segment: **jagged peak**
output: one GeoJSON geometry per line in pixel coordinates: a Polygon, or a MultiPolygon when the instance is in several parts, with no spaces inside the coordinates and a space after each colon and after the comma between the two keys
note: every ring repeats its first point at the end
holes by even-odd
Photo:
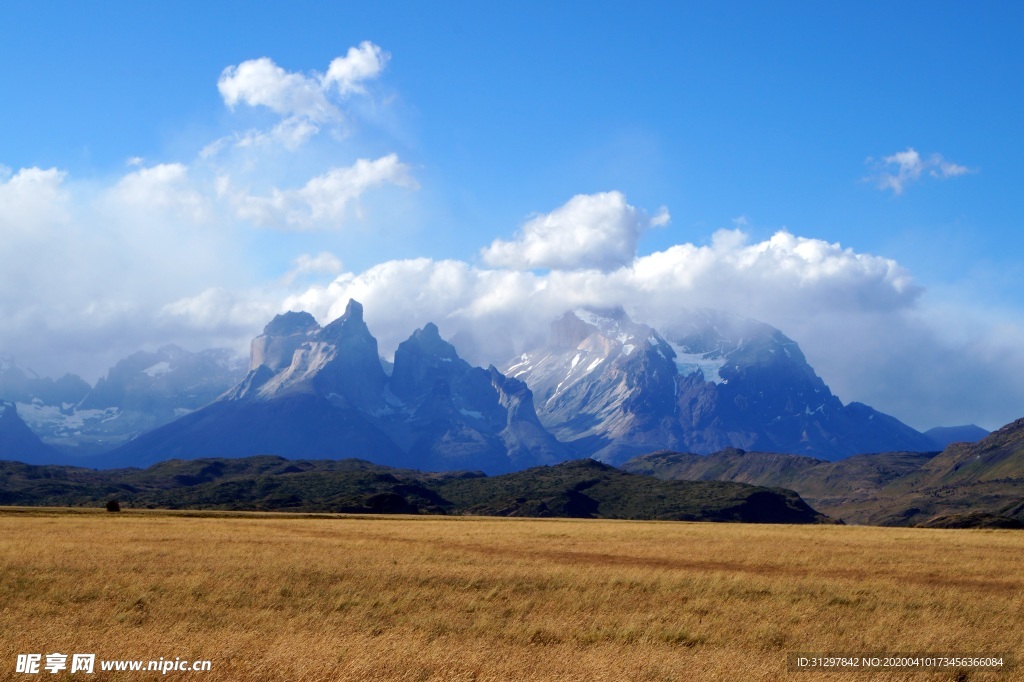
{"type": "Polygon", "coordinates": [[[453,360],[459,358],[458,354],[454,346],[440,336],[439,328],[432,322],[427,322],[422,329],[415,330],[409,338],[402,345],[411,344],[432,355],[453,360]]]}
{"type": "Polygon", "coordinates": [[[362,304],[351,298],[347,304],[344,314],[323,328],[322,333],[327,337],[336,339],[348,332],[354,331],[363,336],[372,336],[363,318],[363,308],[362,304]]]}
{"type": "Polygon", "coordinates": [[[363,317],[363,305],[354,299],[349,299],[348,303],[347,303],[345,312],[343,316],[345,318],[362,321],[363,317]]]}

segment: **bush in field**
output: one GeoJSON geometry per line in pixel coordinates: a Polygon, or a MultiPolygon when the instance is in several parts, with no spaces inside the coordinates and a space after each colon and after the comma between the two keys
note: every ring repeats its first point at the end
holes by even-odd
{"type": "Polygon", "coordinates": [[[111,500],[106,503],[106,512],[120,512],[121,510],[118,500],[111,500]]]}

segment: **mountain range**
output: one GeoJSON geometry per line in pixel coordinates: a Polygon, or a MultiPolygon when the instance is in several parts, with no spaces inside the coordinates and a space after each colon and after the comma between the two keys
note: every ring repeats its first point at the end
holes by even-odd
{"type": "Polygon", "coordinates": [[[358,457],[387,465],[430,470],[479,469],[493,474],[567,460],[573,452],[542,427],[534,411],[532,393],[522,381],[507,378],[494,368],[474,368],[460,358],[452,345],[440,338],[437,326],[429,323],[397,347],[390,376],[383,369],[377,343],[364,322],[362,305],[351,300],[343,316],[321,328],[308,313],[289,313],[275,317],[252,343],[249,371],[240,383],[208,406],[131,441],[109,454],[107,461],[136,466],[171,458],[273,454],[289,457],[358,457]]]}
{"type": "Polygon", "coordinates": [[[212,349],[194,353],[173,345],[167,345],[153,352],[140,351],[120,361],[92,386],[76,375],[68,374],[56,380],[40,377],[30,369],[20,366],[10,358],[0,358],[0,398],[15,403],[19,415],[40,438],[60,452],[60,461],[82,461],[87,456],[107,452],[139,435],[207,405],[242,378],[246,369],[227,349],[212,349]]]}
{"type": "Polygon", "coordinates": [[[393,361],[383,360],[357,301],[350,301],[344,315],[322,328],[309,313],[291,312],[276,316],[252,342],[247,368],[222,349],[191,353],[175,346],[135,354],[120,362],[92,387],[71,374],[56,381],[39,377],[8,359],[0,359],[0,397],[9,400],[8,421],[24,421],[51,450],[0,435],[0,457],[30,461],[72,462],[96,467],[145,466],[164,459],[272,454],[294,458],[357,457],[392,466],[429,470],[477,469],[494,474],[586,456],[616,465],[650,451],[668,449],[706,454],[730,447],[806,455],[832,461],[862,452],[940,450],[935,440],[861,403],[842,404],[811,368],[796,343],[769,325],[712,310],[681,311],[666,333],[632,320],[621,308],[571,310],[552,323],[549,338],[499,368],[470,366],[430,322],[397,347],[393,361]]]}

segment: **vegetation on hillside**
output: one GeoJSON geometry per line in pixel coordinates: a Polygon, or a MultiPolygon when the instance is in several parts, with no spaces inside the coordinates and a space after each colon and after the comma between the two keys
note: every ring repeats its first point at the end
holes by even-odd
{"type": "Polygon", "coordinates": [[[513,516],[730,521],[781,523],[817,523],[829,521],[789,490],[770,489],[737,483],[666,481],[630,474],[588,459],[529,469],[518,473],[491,477],[475,472],[429,473],[384,467],[360,460],[288,460],[278,457],[265,456],[239,459],[172,460],[144,469],[98,471],[68,467],[37,467],[0,461],[0,504],[21,505],[91,506],[115,499],[128,508],[201,509],[321,512],[463,514],[513,516]]]}
{"type": "Polygon", "coordinates": [[[1019,527],[1024,521],[1024,418],[1007,425],[976,443],[954,443],[940,453],[884,453],[860,455],[833,462],[791,455],[726,450],[708,456],[662,451],[635,458],[622,466],[625,470],[675,480],[732,480],[767,486],[778,486],[793,489],[813,507],[834,518],[849,522],[884,525],[927,525],[931,527],[1019,527]]]}

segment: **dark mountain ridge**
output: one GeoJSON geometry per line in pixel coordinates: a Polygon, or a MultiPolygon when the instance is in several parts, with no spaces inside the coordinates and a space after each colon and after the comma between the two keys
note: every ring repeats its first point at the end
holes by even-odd
{"type": "Polygon", "coordinates": [[[937,527],[960,527],[977,523],[995,527],[1008,518],[1024,523],[1024,418],[1007,425],[975,443],[954,443],[938,453],[899,452],[858,455],[834,462],[783,454],[752,452],[730,449],[707,456],[663,451],[637,457],[623,465],[624,470],[675,480],[727,480],[794,489],[811,505],[829,515],[850,522],[889,525],[930,524],[937,527]]]}
{"type": "Polygon", "coordinates": [[[209,509],[362,513],[418,513],[545,517],[647,519],[765,523],[827,523],[831,520],[810,508],[794,492],[735,483],[666,481],[629,474],[587,458],[493,477],[477,472],[428,473],[391,468],[360,460],[290,460],[279,457],[265,456],[234,459],[169,460],[145,469],[92,470],[73,467],[35,466],[0,461],[0,505],[103,506],[108,499],[118,499],[123,508],[209,509]]]}

